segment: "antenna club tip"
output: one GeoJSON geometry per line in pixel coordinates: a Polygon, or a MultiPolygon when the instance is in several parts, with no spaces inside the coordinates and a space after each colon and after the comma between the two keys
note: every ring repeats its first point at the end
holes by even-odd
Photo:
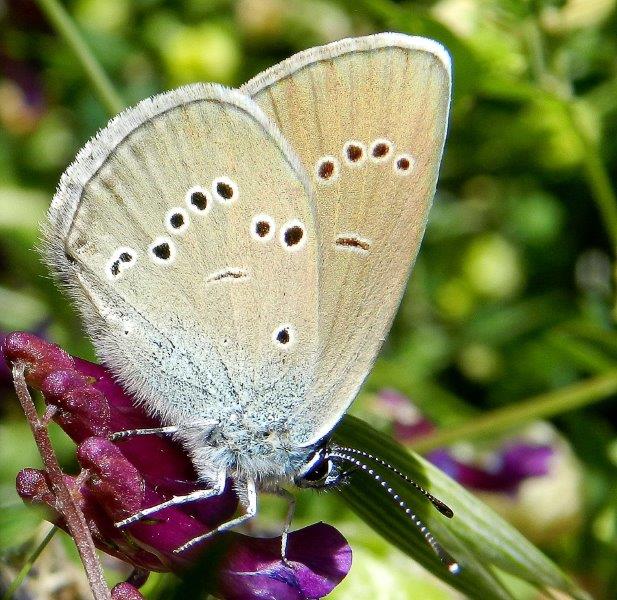
{"type": "Polygon", "coordinates": [[[461,567],[459,563],[452,561],[447,565],[448,571],[454,575],[458,575],[461,571],[461,567]]]}
{"type": "Polygon", "coordinates": [[[448,518],[453,518],[454,514],[454,512],[451,508],[441,501],[440,501],[436,499],[435,505],[442,514],[448,518]]]}

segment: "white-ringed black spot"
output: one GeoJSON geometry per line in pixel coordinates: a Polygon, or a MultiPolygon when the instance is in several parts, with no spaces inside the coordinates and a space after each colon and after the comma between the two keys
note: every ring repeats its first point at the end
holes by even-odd
{"type": "Polygon", "coordinates": [[[190,224],[189,216],[186,210],[180,207],[174,207],[167,212],[165,218],[165,226],[169,233],[176,235],[183,235],[187,231],[190,224]]]}
{"type": "Polygon", "coordinates": [[[168,260],[171,256],[171,248],[167,242],[162,242],[152,248],[152,251],[155,256],[162,260],[168,260]]]}
{"type": "Polygon", "coordinates": [[[343,147],[342,155],[345,162],[349,167],[355,167],[359,166],[365,162],[367,153],[366,146],[361,142],[354,140],[350,140],[345,143],[343,147]]]}
{"type": "Polygon", "coordinates": [[[185,202],[190,211],[196,214],[206,214],[212,208],[212,197],[210,191],[200,186],[192,186],[187,192],[185,198],[185,202]]]}
{"type": "Polygon", "coordinates": [[[230,204],[238,200],[239,190],[237,185],[233,180],[226,176],[222,176],[215,179],[212,184],[212,193],[215,199],[222,204],[230,204]]]}
{"type": "Polygon", "coordinates": [[[135,265],[137,258],[137,252],[129,247],[119,247],[114,252],[107,264],[106,270],[107,278],[112,281],[118,278],[127,270],[131,268],[135,265]]]}
{"type": "Polygon", "coordinates": [[[318,159],[315,165],[315,177],[318,182],[323,185],[330,185],[338,179],[340,175],[340,166],[338,161],[334,156],[328,155],[318,159]]]}
{"type": "Polygon", "coordinates": [[[176,249],[173,241],[167,237],[158,237],[149,245],[149,256],[156,264],[165,265],[173,263],[176,253],[176,249]]]}
{"type": "Polygon", "coordinates": [[[369,152],[371,160],[376,163],[381,163],[387,161],[391,156],[393,152],[394,148],[392,142],[386,139],[378,138],[371,144],[369,152]]]}
{"type": "Polygon", "coordinates": [[[289,221],[281,228],[280,235],[280,241],[284,248],[290,251],[297,251],[304,247],[307,242],[307,237],[306,229],[303,223],[296,219],[289,221]]]}
{"type": "Polygon", "coordinates": [[[275,223],[273,218],[269,215],[262,213],[253,217],[250,227],[250,233],[252,238],[260,242],[265,243],[273,239],[275,232],[275,223]]]}
{"type": "Polygon", "coordinates": [[[395,173],[401,176],[405,176],[410,174],[413,169],[415,165],[415,159],[411,155],[407,153],[403,153],[396,156],[393,162],[393,168],[395,173]]]}
{"type": "Polygon", "coordinates": [[[285,230],[284,235],[284,241],[287,246],[292,246],[296,245],[300,243],[302,239],[304,234],[304,230],[299,225],[295,225],[285,230]]]}
{"type": "Polygon", "coordinates": [[[296,334],[295,330],[292,325],[288,324],[282,324],[274,329],[272,336],[272,340],[274,344],[282,349],[288,350],[294,343],[296,338],[296,334]]]}

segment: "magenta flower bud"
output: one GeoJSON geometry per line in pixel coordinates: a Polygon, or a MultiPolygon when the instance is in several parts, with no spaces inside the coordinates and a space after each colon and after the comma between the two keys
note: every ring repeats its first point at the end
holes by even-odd
{"type": "Polygon", "coordinates": [[[91,379],[75,370],[60,370],[49,374],[41,383],[41,390],[48,404],[56,406],[59,410],[55,419],[74,441],[81,441],[84,437],[95,436],[108,436],[111,432],[111,417],[109,405],[104,395],[92,386],[91,379]]]}
{"type": "Polygon", "coordinates": [[[20,471],[16,478],[16,489],[21,498],[25,501],[40,504],[47,504],[50,508],[54,508],[55,504],[55,496],[50,490],[44,472],[40,470],[31,468],[27,468],[20,471]]]}
{"type": "Polygon", "coordinates": [[[62,349],[32,334],[24,332],[15,332],[7,335],[2,342],[1,349],[6,361],[10,365],[18,361],[24,362],[27,367],[27,382],[34,387],[39,388],[46,376],[53,371],[73,368],[73,359],[62,349]]]}
{"type": "Polygon", "coordinates": [[[136,467],[128,461],[111,441],[101,438],[92,437],[81,443],[77,450],[77,458],[81,466],[90,472],[86,485],[89,490],[106,509],[110,516],[117,520],[121,520],[139,511],[142,507],[145,491],[145,482],[136,467]]]}
{"type": "Polygon", "coordinates": [[[137,588],[130,584],[125,582],[117,585],[111,590],[111,600],[145,600],[137,588]]]}

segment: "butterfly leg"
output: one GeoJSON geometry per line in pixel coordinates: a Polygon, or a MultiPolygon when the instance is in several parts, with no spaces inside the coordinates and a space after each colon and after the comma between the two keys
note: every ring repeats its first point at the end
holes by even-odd
{"type": "Polygon", "coordinates": [[[109,437],[110,441],[116,441],[132,437],[148,435],[155,435],[159,434],[168,435],[176,433],[180,428],[177,426],[168,426],[164,427],[154,428],[134,429],[126,430],[112,433],[109,437]]]}
{"type": "Polygon", "coordinates": [[[132,429],[112,433],[108,438],[112,441],[122,440],[127,438],[148,435],[156,435],[160,434],[167,435],[171,435],[186,428],[195,427],[199,427],[205,429],[209,427],[214,427],[218,422],[214,420],[205,419],[194,422],[190,425],[177,425],[152,428],[132,429]]]}
{"type": "Polygon", "coordinates": [[[279,487],[274,493],[274,494],[283,498],[288,502],[288,508],[281,537],[281,557],[283,562],[287,563],[286,553],[288,537],[289,532],[295,511],[296,505],[296,500],[294,495],[287,490],[279,487]]]}
{"type": "Polygon", "coordinates": [[[214,486],[210,489],[200,489],[183,496],[175,496],[167,501],[142,510],[121,521],[115,523],[116,528],[121,528],[127,526],[161,510],[177,505],[202,500],[222,494],[225,489],[227,475],[225,469],[219,472],[218,478],[214,486]]]}
{"type": "Polygon", "coordinates": [[[212,537],[217,534],[232,529],[253,518],[257,512],[257,496],[255,483],[252,479],[247,480],[246,495],[246,513],[238,517],[224,523],[206,534],[194,538],[172,551],[177,555],[191,548],[205,540],[212,537]]]}

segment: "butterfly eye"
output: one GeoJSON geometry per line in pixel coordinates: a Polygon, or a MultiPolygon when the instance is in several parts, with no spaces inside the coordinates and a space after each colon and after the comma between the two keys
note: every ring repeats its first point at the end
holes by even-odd
{"type": "Polygon", "coordinates": [[[294,480],[296,485],[300,487],[307,487],[322,488],[327,486],[334,485],[339,481],[339,476],[332,460],[327,456],[322,448],[314,453],[300,471],[294,480]]]}
{"type": "Polygon", "coordinates": [[[328,475],[332,469],[332,463],[329,459],[321,458],[310,471],[305,474],[304,477],[305,481],[315,483],[325,479],[328,475]]]}

